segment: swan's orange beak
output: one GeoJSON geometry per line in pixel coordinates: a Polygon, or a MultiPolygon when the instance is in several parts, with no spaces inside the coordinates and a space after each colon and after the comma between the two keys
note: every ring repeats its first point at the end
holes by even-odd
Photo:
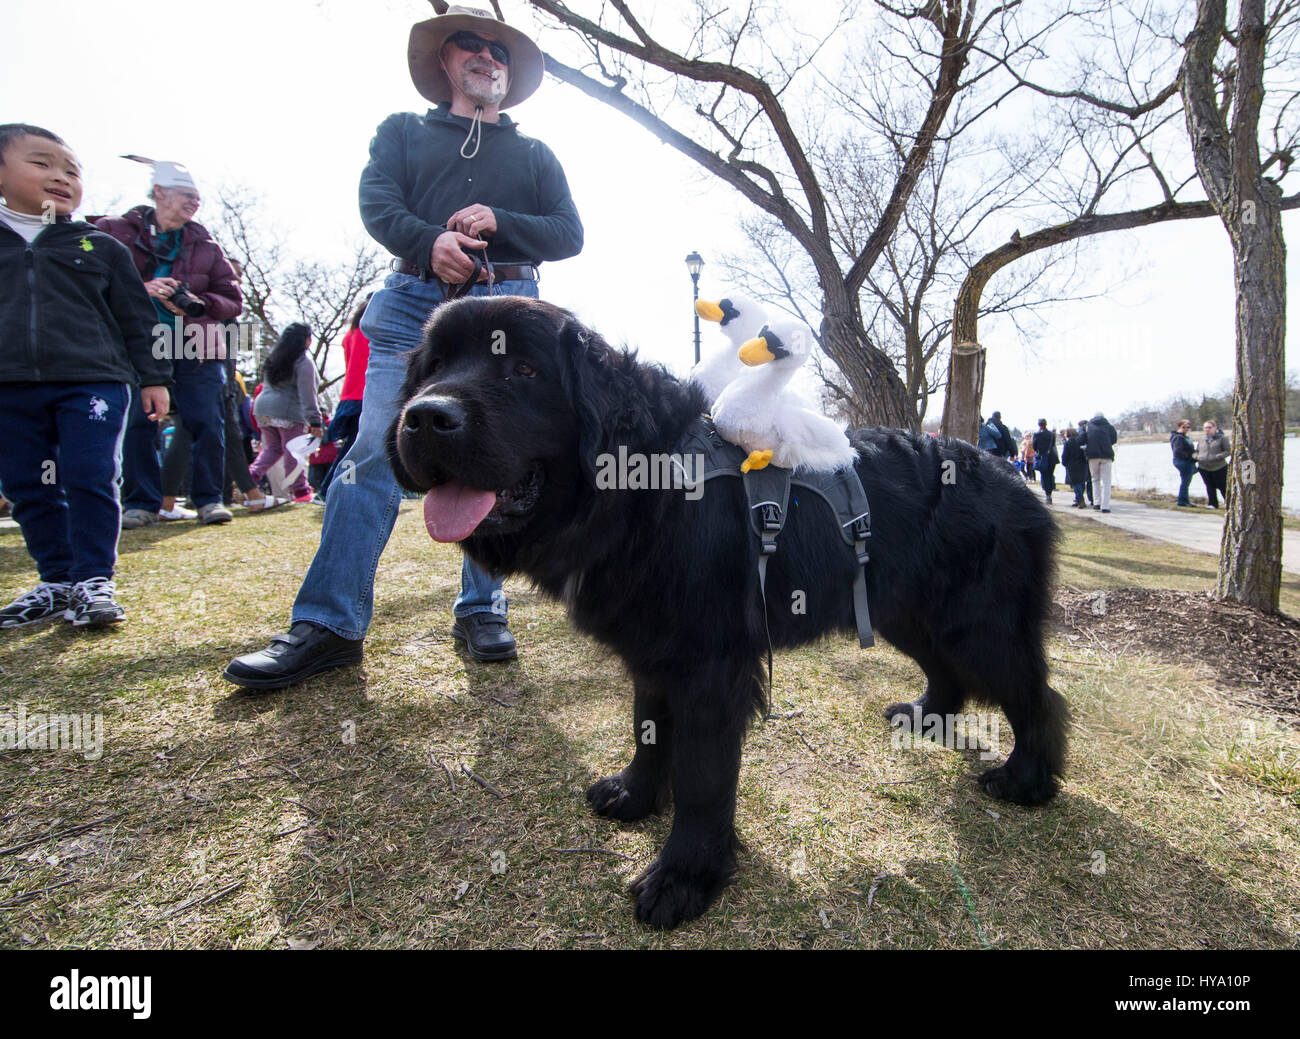
{"type": "Polygon", "coordinates": [[[738,352],[739,359],[748,366],[756,366],[776,360],[776,356],[769,348],[766,338],[761,336],[746,341],[738,352]]]}
{"type": "Polygon", "coordinates": [[[718,303],[700,299],[695,302],[695,310],[698,316],[702,319],[717,323],[721,323],[724,318],[724,311],[718,303]]]}

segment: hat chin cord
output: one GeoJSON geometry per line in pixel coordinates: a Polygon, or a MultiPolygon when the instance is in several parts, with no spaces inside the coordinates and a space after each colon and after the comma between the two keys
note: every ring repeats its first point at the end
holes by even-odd
{"type": "Polygon", "coordinates": [[[466,138],[461,147],[460,152],[462,158],[471,159],[476,156],[481,142],[483,105],[476,105],[470,128],[466,138]],[[473,148],[467,155],[466,150],[472,137],[474,141],[473,148]]]}

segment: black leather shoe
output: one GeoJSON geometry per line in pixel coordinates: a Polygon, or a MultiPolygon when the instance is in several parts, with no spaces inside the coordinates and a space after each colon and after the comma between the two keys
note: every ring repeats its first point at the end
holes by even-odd
{"type": "Polygon", "coordinates": [[[475,613],[463,618],[457,618],[452,630],[453,636],[466,642],[469,653],[476,660],[488,662],[514,659],[517,655],[515,639],[510,632],[504,619],[492,613],[475,613]]]}
{"type": "Polygon", "coordinates": [[[293,624],[288,633],[275,636],[265,650],[236,658],[226,668],[221,677],[239,686],[250,689],[269,690],[287,687],[328,669],[361,663],[363,640],[349,640],[313,623],[304,621],[293,624]]]}

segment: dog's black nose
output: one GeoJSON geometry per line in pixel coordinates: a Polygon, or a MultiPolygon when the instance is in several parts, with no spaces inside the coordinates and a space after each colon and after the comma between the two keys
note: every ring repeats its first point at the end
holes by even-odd
{"type": "Polygon", "coordinates": [[[464,408],[452,398],[439,396],[423,398],[407,406],[403,416],[403,432],[410,434],[425,432],[440,434],[457,432],[466,422],[466,414],[464,408]]]}

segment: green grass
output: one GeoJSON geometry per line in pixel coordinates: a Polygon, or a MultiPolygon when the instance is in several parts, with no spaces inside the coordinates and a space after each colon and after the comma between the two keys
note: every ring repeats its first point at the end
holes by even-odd
{"type": "MultiPolygon", "coordinates": [[[[920,742],[894,747],[880,709],[922,691],[918,668],[887,646],[861,652],[849,637],[777,656],[775,702],[786,718],[756,726],[746,747],[737,824],[746,847],[738,880],[705,917],[666,935],[636,925],[623,889],[667,836],[667,818],[624,827],[591,816],[581,795],[590,782],[624,765],[631,748],[629,683],[617,661],[571,630],[560,608],[517,583],[507,585],[521,658],[507,665],[475,665],[448,636],[460,554],[427,539],[416,508],[406,504],[378,575],[376,612],[365,663],[277,694],[242,696],[218,677],[224,663],[281,630],[318,535],[321,510],[303,508],[240,518],[225,529],[182,524],[124,534],[119,586],[130,620],[110,633],[76,633],[59,624],[0,635],[0,707],[104,713],[105,754],[94,762],[72,752],[12,751],[0,754],[0,945],[26,947],[524,946],[529,947],[1294,947],[1300,934],[1300,815],[1296,811],[1298,734],[1224,696],[1206,669],[1051,636],[1053,683],[1070,701],[1075,718],[1068,782],[1053,805],[1031,810],[988,800],[978,790],[979,754],[920,742]],[[498,789],[500,797],[473,782],[466,769],[498,789]]],[[[1205,591],[1213,584],[1212,558],[1066,516],[1060,584],[1080,590],[1138,584],[1205,591]]],[[[17,534],[0,536],[0,595],[26,591],[35,577],[17,534]]],[[[1289,612],[1300,611],[1300,588],[1292,578],[1284,591],[1289,612]]]]}

